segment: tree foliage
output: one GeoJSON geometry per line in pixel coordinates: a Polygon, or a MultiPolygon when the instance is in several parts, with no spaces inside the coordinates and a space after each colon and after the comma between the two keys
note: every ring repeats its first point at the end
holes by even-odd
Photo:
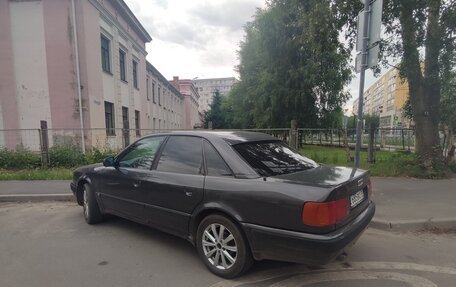
{"type": "Polygon", "coordinates": [[[270,0],[266,8],[257,10],[253,20],[245,26],[245,39],[241,42],[239,54],[240,62],[238,69],[240,80],[233,89],[227,102],[230,111],[229,124],[236,128],[284,127],[289,126],[291,120],[296,119],[300,127],[336,127],[340,125],[342,114],[341,105],[348,99],[348,93],[343,90],[351,78],[351,71],[349,66],[350,52],[339,41],[339,27],[334,14],[331,9],[331,1],[327,0],[270,0]]]}
{"type": "Polygon", "coordinates": [[[207,128],[209,127],[209,122],[212,122],[212,128],[217,129],[221,129],[226,128],[225,120],[225,116],[222,112],[222,101],[221,96],[218,90],[216,90],[213,97],[212,102],[209,107],[210,107],[209,111],[206,112],[204,118],[204,127],[207,128]]]}
{"type": "MultiPolygon", "coordinates": [[[[425,166],[429,167],[441,160],[441,151],[439,144],[438,126],[441,117],[440,104],[444,73],[454,67],[454,54],[456,42],[456,1],[452,0],[384,0],[384,6],[382,20],[384,27],[385,36],[380,45],[385,65],[389,65],[388,60],[392,58],[398,58],[402,61],[399,66],[401,76],[407,79],[409,86],[411,112],[413,113],[416,127],[417,153],[422,162],[425,166]]],[[[347,24],[346,35],[350,47],[354,46],[356,26],[355,16],[362,7],[359,1],[347,0],[334,0],[336,18],[347,24]]]]}

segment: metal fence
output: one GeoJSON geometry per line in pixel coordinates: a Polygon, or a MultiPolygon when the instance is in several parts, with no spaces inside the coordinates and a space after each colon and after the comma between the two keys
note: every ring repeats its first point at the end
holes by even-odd
{"type": "MultiPolygon", "coordinates": [[[[0,148],[5,148],[11,150],[25,149],[36,152],[42,152],[46,147],[49,148],[65,145],[71,145],[81,147],[81,129],[20,129],[18,130],[0,130],[0,148]]],[[[280,139],[297,148],[307,145],[338,146],[341,147],[345,145],[345,141],[350,147],[355,147],[356,137],[356,129],[350,129],[346,130],[338,129],[323,129],[301,128],[297,129],[285,128],[277,128],[275,129],[242,129],[245,131],[253,131],[266,133],[280,139]]],[[[115,129],[96,128],[84,130],[85,147],[89,150],[93,149],[118,151],[143,136],[170,131],[163,129],[143,129],[139,130],[131,129],[115,129]]],[[[414,151],[415,147],[415,134],[413,129],[385,129],[381,128],[374,131],[374,144],[377,149],[390,150],[403,150],[414,151]]],[[[363,148],[367,148],[369,134],[365,130],[362,137],[363,148]]]]}
{"type": "MultiPolygon", "coordinates": [[[[350,147],[354,147],[356,143],[356,129],[349,129],[345,130],[341,129],[311,129],[298,129],[298,141],[300,146],[308,144],[313,145],[336,146],[344,146],[346,141],[350,147]]],[[[387,150],[403,150],[414,151],[415,147],[415,133],[413,129],[387,129],[382,128],[374,130],[374,144],[376,148],[387,150]]],[[[362,137],[362,147],[367,147],[369,135],[367,131],[364,131],[362,137]]]]}

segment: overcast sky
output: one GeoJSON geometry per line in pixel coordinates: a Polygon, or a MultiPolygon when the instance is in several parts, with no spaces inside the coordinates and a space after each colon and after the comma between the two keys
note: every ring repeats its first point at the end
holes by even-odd
{"type": "MultiPolygon", "coordinates": [[[[238,62],[237,50],[239,50],[239,43],[244,37],[243,27],[246,22],[251,21],[257,7],[265,8],[265,0],[192,0],[188,1],[178,0],[125,0],[132,11],[140,21],[153,39],[146,47],[148,54],[147,58],[166,78],[171,79],[174,75],[183,78],[192,79],[196,77],[205,78],[238,76],[234,69],[238,62]]],[[[357,97],[359,89],[359,80],[357,76],[348,87],[353,97],[357,97]]],[[[366,77],[366,88],[375,81],[369,70],[366,77]]],[[[351,108],[353,99],[346,104],[351,108]]]]}

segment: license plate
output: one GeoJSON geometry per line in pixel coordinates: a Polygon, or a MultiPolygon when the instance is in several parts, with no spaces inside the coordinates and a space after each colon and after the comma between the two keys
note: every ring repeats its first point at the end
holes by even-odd
{"type": "Polygon", "coordinates": [[[363,190],[361,190],[350,196],[350,204],[351,208],[353,208],[355,207],[363,201],[365,196],[363,190]]]}

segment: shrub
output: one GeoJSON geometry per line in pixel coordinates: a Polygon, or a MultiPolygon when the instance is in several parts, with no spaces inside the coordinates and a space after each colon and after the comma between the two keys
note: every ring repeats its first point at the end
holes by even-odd
{"type": "Polygon", "coordinates": [[[49,149],[49,167],[65,167],[69,168],[87,164],[87,160],[86,155],[84,155],[78,146],[74,145],[57,145],[59,146],[54,146],[49,149]]]}
{"type": "Polygon", "coordinates": [[[39,154],[26,149],[22,148],[15,150],[7,150],[5,147],[0,150],[0,169],[10,169],[14,170],[19,169],[33,169],[37,168],[41,166],[41,158],[39,154]]]}
{"type": "Polygon", "coordinates": [[[106,149],[93,148],[93,149],[86,153],[86,155],[88,163],[99,163],[103,161],[107,157],[116,155],[116,153],[114,150],[106,149]]]}

